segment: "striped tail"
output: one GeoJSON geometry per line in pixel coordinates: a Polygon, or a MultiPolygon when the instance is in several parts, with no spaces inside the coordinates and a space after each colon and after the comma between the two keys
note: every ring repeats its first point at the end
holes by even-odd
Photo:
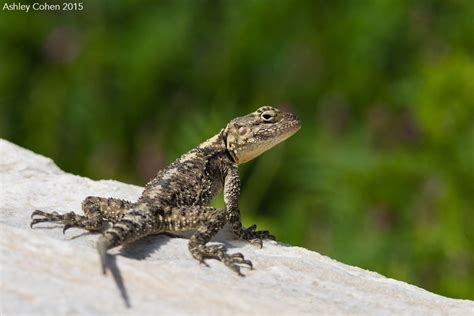
{"type": "Polygon", "coordinates": [[[97,248],[100,258],[102,270],[103,274],[105,275],[108,268],[110,268],[107,263],[107,250],[112,248],[116,246],[118,246],[119,242],[118,236],[108,233],[106,233],[102,236],[101,236],[97,242],[97,248]]]}

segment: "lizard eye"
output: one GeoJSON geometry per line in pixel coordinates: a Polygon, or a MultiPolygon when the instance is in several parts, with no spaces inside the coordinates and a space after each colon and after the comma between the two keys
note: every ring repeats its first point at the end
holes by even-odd
{"type": "Polygon", "coordinates": [[[261,114],[262,121],[263,120],[265,122],[272,122],[274,121],[275,113],[272,111],[266,111],[261,114]]]}

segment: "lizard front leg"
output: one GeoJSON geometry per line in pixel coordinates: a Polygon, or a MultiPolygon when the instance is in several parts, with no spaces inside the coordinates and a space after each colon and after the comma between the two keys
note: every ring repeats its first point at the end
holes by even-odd
{"type": "Polygon", "coordinates": [[[268,239],[275,240],[275,237],[267,231],[257,231],[255,224],[247,228],[243,228],[241,221],[240,208],[239,210],[238,200],[240,192],[240,180],[237,167],[236,165],[232,165],[227,169],[224,185],[224,200],[226,208],[226,216],[235,237],[239,239],[248,241],[253,244],[262,247],[262,239],[268,239]]]}
{"type": "Polygon", "coordinates": [[[241,253],[236,253],[228,254],[224,246],[220,245],[206,245],[211,239],[226,223],[226,218],[224,210],[211,207],[204,207],[194,206],[187,210],[191,222],[197,223],[197,230],[190,239],[188,246],[190,252],[195,259],[204,264],[206,259],[215,259],[221,261],[229,268],[237,273],[241,276],[244,276],[240,271],[240,264],[247,265],[252,269],[252,265],[251,261],[245,259],[241,253]]]}

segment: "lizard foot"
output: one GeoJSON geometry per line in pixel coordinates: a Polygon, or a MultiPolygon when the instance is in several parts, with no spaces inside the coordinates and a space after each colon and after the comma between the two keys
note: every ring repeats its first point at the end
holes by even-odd
{"type": "Polygon", "coordinates": [[[241,272],[241,265],[245,265],[252,269],[253,265],[251,261],[244,258],[243,254],[237,253],[228,254],[224,246],[220,245],[216,245],[206,246],[203,245],[190,249],[193,256],[196,259],[201,263],[203,263],[207,265],[205,261],[207,259],[214,259],[218,260],[222,262],[228,267],[235,272],[240,276],[245,276],[241,272]]]}
{"type": "Polygon", "coordinates": [[[35,225],[42,222],[53,222],[65,225],[63,226],[63,235],[67,229],[74,227],[86,229],[92,231],[96,231],[101,229],[101,225],[98,221],[87,218],[87,217],[76,214],[73,212],[62,214],[55,212],[50,213],[39,210],[35,210],[31,215],[32,220],[30,224],[31,229],[35,225]]]}
{"type": "Polygon", "coordinates": [[[263,240],[265,239],[276,240],[275,236],[271,235],[268,231],[257,231],[256,228],[257,227],[254,223],[253,225],[247,228],[242,228],[238,237],[239,239],[248,241],[249,242],[253,245],[258,246],[261,248],[263,247],[263,240]]]}

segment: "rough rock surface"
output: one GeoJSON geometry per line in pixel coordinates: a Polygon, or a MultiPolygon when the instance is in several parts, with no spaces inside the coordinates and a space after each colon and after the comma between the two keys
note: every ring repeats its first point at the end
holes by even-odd
{"type": "Polygon", "coordinates": [[[32,314],[39,315],[79,314],[159,314],[163,315],[200,314],[253,314],[257,315],[336,314],[388,315],[397,314],[426,314],[474,315],[474,301],[446,298],[405,283],[386,278],[378,274],[343,264],[314,252],[301,248],[266,241],[262,250],[238,241],[224,241],[234,251],[239,251],[254,262],[255,270],[245,270],[246,278],[239,277],[219,262],[209,261],[210,267],[199,265],[188,253],[186,239],[152,236],[138,242],[124,250],[116,250],[112,262],[114,266],[113,273],[103,277],[95,247],[96,236],[73,228],[63,235],[60,229],[39,223],[38,229],[29,229],[31,210],[80,211],[80,201],[87,195],[108,196],[133,200],[139,196],[142,188],[113,181],[95,181],[63,172],[49,159],[0,139],[0,315],[32,314]]]}

